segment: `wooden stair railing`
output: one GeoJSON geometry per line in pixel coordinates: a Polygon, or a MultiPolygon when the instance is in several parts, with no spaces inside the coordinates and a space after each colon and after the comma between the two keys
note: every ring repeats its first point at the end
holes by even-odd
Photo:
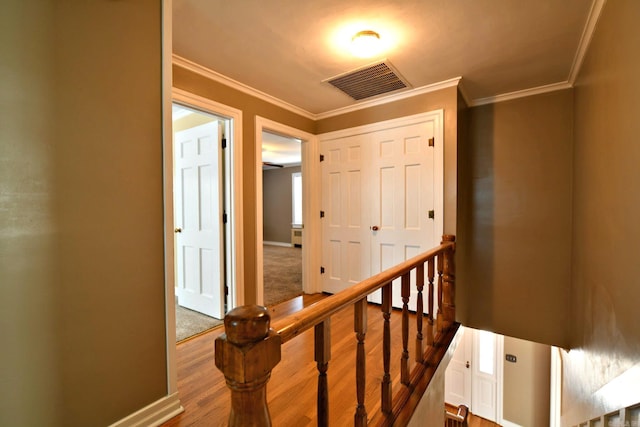
{"type": "Polygon", "coordinates": [[[445,427],[468,427],[468,420],[467,422],[468,414],[468,407],[464,405],[459,405],[458,408],[457,413],[455,414],[448,412],[445,408],[445,427]]]}
{"type": "Polygon", "coordinates": [[[268,309],[258,306],[243,306],[230,311],[224,319],[225,333],[215,340],[215,364],[224,374],[231,393],[231,408],[228,425],[233,427],[246,426],[272,426],[266,398],[266,385],[272,370],[280,361],[282,345],[314,327],[315,345],[314,355],[318,371],[317,400],[317,422],[319,426],[329,426],[329,394],[327,379],[331,350],[330,332],[332,315],[349,306],[354,306],[354,330],[356,341],[356,391],[357,403],[354,415],[354,426],[376,425],[385,426],[407,424],[456,331],[459,325],[455,321],[455,236],[445,235],[439,246],[320,301],[271,325],[268,309]],[[382,289],[383,353],[383,368],[380,410],[370,416],[365,405],[365,384],[366,380],[365,351],[367,327],[367,295],[382,289]],[[402,305],[402,349],[400,361],[400,389],[394,394],[390,372],[391,356],[391,330],[390,326],[393,280],[400,278],[402,305]],[[409,370],[409,303],[411,280],[411,273],[414,269],[417,294],[416,314],[415,365],[409,370]],[[427,266],[427,303],[426,330],[423,329],[424,315],[425,262],[427,266]],[[439,310],[434,317],[435,300],[439,310]]]}

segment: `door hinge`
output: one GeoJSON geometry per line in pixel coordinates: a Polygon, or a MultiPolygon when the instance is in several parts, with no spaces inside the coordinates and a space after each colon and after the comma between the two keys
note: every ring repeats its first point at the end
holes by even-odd
{"type": "Polygon", "coordinates": [[[435,217],[435,211],[433,210],[429,210],[428,213],[428,218],[430,219],[434,219],[435,217]]]}
{"type": "Polygon", "coordinates": [[[325,273],[325,269],[322,265],[320,268],[320,273],[323,274],[325,273]]]}
{"type": "Polygon", "coordinates": [[[320,162],[323,162],[324,160],[324,155],[322,154],[320,154],[320,162]]]}
{"type": "Polygon", "coordinates": [[[227,147],[227,142],[226,138],[222,138],[221,142],[222,148],[222,149],[226,149],[227,147]]]}
{"type": "Polygon", "coordinates": [[[325,214],[325,213],[322,209],[320,212],[320,218],[324,218],[325,214]]]}
{"type": "Polygon", "coordinates": [[[226,212],[223,212],[222,219],[223,224],[226,224],[228,221],[228,216],[226,212]]]}
{"type": "Polygon", "coordinates": [[[435,145],[435,139],[436,138],[433,137],[429,138],[428,143],[429,147],[434,147],[435,145]]]}
{"type": "Polygon", "coordinates": [[[229,295],[229,288],[225,283],[224,288],[224,293],[225,297],[229,295]]]}

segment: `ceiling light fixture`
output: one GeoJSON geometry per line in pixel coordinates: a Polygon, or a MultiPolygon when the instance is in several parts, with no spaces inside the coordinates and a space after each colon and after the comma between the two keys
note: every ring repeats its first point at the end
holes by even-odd
{"type": "Polygon", "coordinates": [[[377,54],[381,49],[381,43],[380,36],[377,32],[370,30],[364,30],[357,33],[352,37],[351,48],[353,55],[363,58],[371,57],[377,54]]]}

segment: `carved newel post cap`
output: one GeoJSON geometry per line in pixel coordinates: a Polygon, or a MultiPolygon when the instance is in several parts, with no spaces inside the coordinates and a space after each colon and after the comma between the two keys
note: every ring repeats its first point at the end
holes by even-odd
{"type": "Polygon", "coordinates": [[[227,313],[224,319],[225,331],[228,340],[232,343],[240,346],[264,339],[268,334],[270,326],[270,316],[268,310],[264,307],[256,305],[250,305],[246,306],[241,306],[234,309],[227,313]]]}

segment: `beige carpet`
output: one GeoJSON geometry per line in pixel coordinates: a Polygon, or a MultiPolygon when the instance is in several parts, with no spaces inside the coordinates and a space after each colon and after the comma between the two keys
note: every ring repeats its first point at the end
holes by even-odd
{"type": "Polygon", "coordinates": [[[269,245],[264,245],[263,253],[264,301],[266,306],[271,306],[283,301],[293,298],[302,294],[302,249],[298,247],[284,247],[269,245]]]}
{"type": "Polygon", "coordinates": [[[176,342],[179,342],[193,336],[223,324],[223,321],[208,316],[192,310],[187,309],[176,304],[176,342]]]}

